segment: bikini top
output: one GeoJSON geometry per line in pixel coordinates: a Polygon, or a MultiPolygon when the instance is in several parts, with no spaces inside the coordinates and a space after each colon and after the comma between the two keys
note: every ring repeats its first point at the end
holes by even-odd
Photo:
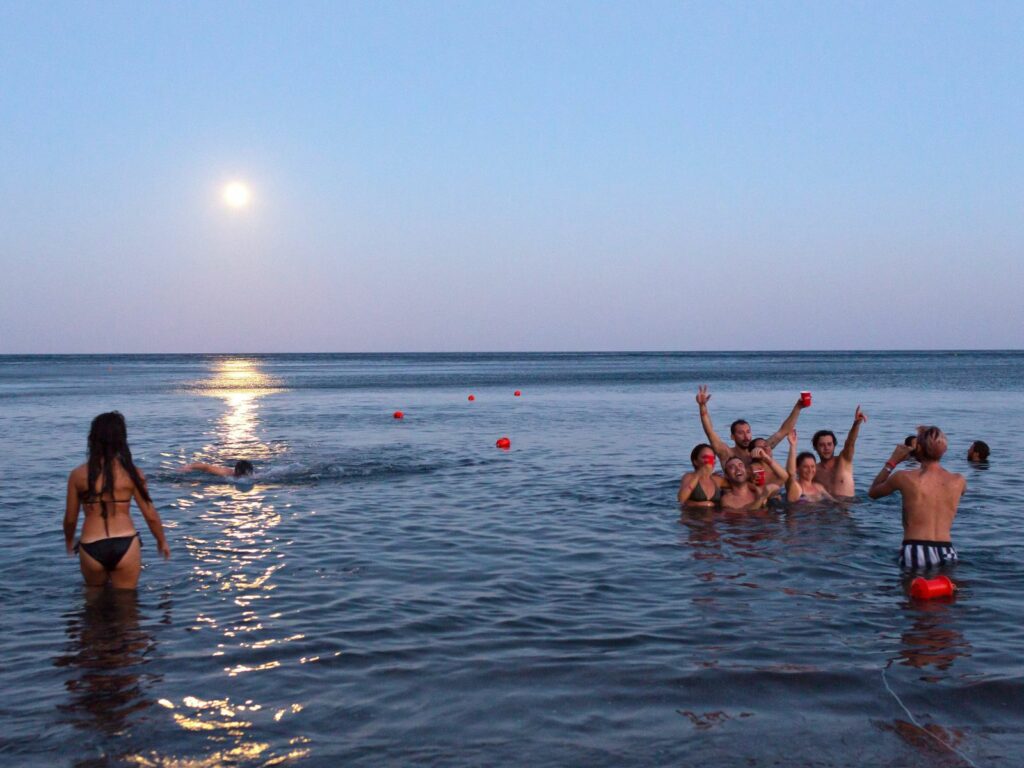
{"type": "Polygon", "coordinates": [[[689,501],[696,502],[705,502],[709,501],[714,502],[719,502],[721,495],[721,488],[715,483],[715,491],[711,499],[708,498],[699,480],[694,489],[690,495],[689,501]]]}

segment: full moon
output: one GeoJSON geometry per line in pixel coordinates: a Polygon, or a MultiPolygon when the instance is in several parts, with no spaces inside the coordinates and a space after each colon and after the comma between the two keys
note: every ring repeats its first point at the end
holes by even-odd
{"type": "Polygon", "coordinates": [[[251,199],[251,190],[245,183],[238,181],[233,181],[225,185],[223,192],[223,199],[228,206],[235,209],[241,209],[246,207],[249,203],[251,199]]]}

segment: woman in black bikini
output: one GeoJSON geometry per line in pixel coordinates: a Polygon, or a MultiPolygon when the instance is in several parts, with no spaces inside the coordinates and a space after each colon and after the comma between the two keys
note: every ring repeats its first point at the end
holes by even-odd
{"type": "Polygon", "coordinates": [[[66,548],[69,555],[77,551],[83,578],[88,586],[103,586],[109,581],[114,588],[136,588],[141,567],[140,540],[130,517],[130,503],[133,497],[157,543],[158,550],[166,559],[170,555],[160,518],[151,501],[144,476],[134,465],[127,440],[125,419],[118,411],[98,415],[92,422],[88,439],[88,461],[71,472],[68,482],[64,529],[66,548]],[[81,540],[74,545],[74,539],[80,507],[85,511],[81,540]]]}
{"type": "Polygon", "coordinates": [[[721,483],[719,477],[713,474],[714,468],[715,452],[710,445],[702,443],[696,446],[691,453],[691,462],[695,470],[683,475],[677,497],[679,503],[694,507],[716,507],[720,505],[721,491],[721,483]]]}

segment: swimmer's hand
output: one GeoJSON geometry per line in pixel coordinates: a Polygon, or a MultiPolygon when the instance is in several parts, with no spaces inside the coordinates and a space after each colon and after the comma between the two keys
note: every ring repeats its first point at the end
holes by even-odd
{"type": "Polygon", "coordinates": [[[898,464],[910,457],[913,452],[912,448],[901,443],[896,446],[890,458],[890,462],[894,464],[898,464]]]}
{"type": "Polygon", "coordinates": [[[700,385],[696,397],[696,401],[700,407],[706,406],[712,396],[708,392],[708,385],[700,385]]]}
{"type": "Polygon", "coordinates": [[[700,467],[696,470],[696,474],[701,478],[708,478],[712,477],[714,468],[712,464],[701,463],[700,467]]]}
{"type": "Polygon", "coordinates": [[[170,551],[166,541],[165,541],[158,544],[158,550],[165,560],[169,559],[170,555],[170,551]]]}
{"type": "Polygon", "coordinates": [[[752,459],[767,459],[768,457],[766,451],[762,447],[758,446],[753,449],[750,454],[752,459]]]}
{"type": "Polygon", "coordinates": [[[798,439],[797,437],[797,433],[795,429],[792,429],[787,436],[788,441],[791,446],[795,448],[797,444],[798,439]]]}
{"type": "Polygon", "coordinates": [[[868,419],[867,415],[862,412],[859,404],[855,410],[855,414],[854,423],[865,423],[868,419]]]}

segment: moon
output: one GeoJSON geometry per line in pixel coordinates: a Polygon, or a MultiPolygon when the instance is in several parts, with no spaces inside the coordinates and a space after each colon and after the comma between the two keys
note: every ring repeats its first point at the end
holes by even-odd
{"type": "Polygon", "coordinates": [[[240,181],[231,181],[224,186],[223,191],[223,197],[224,201],[230,208],[237,209],[242,209],[248,206],[251,201],[252,195],[251,190],[248,185],[240,181]]]}

